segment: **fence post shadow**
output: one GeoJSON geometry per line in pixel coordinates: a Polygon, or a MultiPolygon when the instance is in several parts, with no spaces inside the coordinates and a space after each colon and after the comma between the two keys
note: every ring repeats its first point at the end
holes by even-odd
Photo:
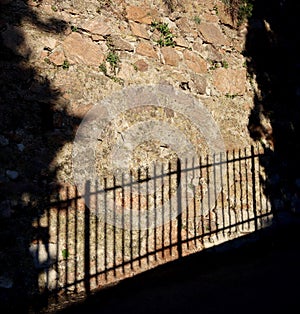
{"type": "Polygon", "coordinates": [[[90,214],[91,216],[90,207],[90,202],[91,190],[90,183],[88,180],[85,185],[85,198],[84,219],[84,282],[85,292],[88,296],[90,293],[90,277],[91,279],[90,272],[90,239],[91,235],[90,224],[90,214]]]}
{"type": "Polygon", "coordinates": [[[182,192],[181,185],[182,183],[181,178],[182,174],[181,167],[181,161],[178,157],[177,161],[176,174],[177,199],[177,244],[178,258],[182,258],[182,225],[182,192]]]}
{"type": "Polygon", "coordinates": [[[129,277],[134,276],[163,264],[181,260],[194,253],[222,248],[239,239],[241,244],[248,235],[259,235],[260,230],[273,225],[273,213],[263,188],[264,168],[260,166],[260,161],[264,156],[259,147],[253,147],[249,149],[239,150],[238,154],[234,151],[219,155],[208,156],[199,160],[198,165],[194,160],[188,161],[176,160],[173,165],[169,163],[163,166],[154,166],[153,172],[145,171],[145,178],[139,170],[129,179],[123,174],[119,179],[114,176],[105,178],[94,184],[85,182],[85,196],[67,192],[65,200],[59,201],[49,207],[58,207],[56,220],[52,224],[56,224],[56,236],[59,244],[57,256],[63,247],[72,254],[61,261],[57,260],[56,269],[60,272],[62,268],[65,272],[63,277],[58,279],[57,289],[53,291],[54,294],[71,291],[79,295],[83,292],[86,298],[97,290],[129,277]],[[146,212],[158,207],[158,203],[162,205],[162,212],[157,211],[151,216],[142,216],[146,212]],[[149,229],[141,228],[143,222],[149,227],[150,222],[155,224],[149,229]],[[166,217],[171,218],[173,214],[172,210],[176,210],[177,215],[168,221],[165,221],[166,217]],[[163,224],[156,225],[161,214],[163,224]],[[134,223],[139,229],[131,229],[134,223]],[[74,218],[70,215],[75,208],[74,218]],[[74,238],[74,249],[72,242],[70,238],[74,238]],[[209,204],[212,208],[205,208],[209,204]],[[82,203],[84,197],[86,203],[82,203]]]}

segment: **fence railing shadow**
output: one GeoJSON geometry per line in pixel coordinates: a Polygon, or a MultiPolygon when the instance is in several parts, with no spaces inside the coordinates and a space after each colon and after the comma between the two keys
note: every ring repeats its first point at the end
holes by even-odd
{"type": "Polygon", "coordinates": [[[32,243],[30,249],[39,272],[39,284],[41,293],[49,292],[58,298],[63,293],[83,293],[87,294],[96,289],[137,274],[157,266],[259,230],[272,224],[275,217],[269,201],[264,193],[265,175],[260,162],[264,155],[257,146],[249,148],[206,157],[197,161],[180,160],[164,165],[154,165],[149,169],[139,169],[136,173],[132,172],[109,178],[101,178],[96,182],[85,182],[85,195],[80,195],[75,187],[66,187],[58,191],[49,201],[44,215],[36,221],[35,228],[39,230],[46,227],[50,234],[47,238],[32,243]]]}

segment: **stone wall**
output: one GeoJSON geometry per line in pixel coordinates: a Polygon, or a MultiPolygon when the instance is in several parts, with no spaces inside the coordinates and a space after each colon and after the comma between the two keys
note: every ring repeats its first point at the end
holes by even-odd
{"type": "MultiPolygon", "coordinates": [[[[225,149],[239,149],[253,144],[247,129],[249,115],[253,105],[255,81],[247,77],[246,59],[243,55],[247,24],[237,26],[226,13],[222,0],[177,1],[83,0],[62,1],[50,0],[8,1],[0,1],[4,9],[0,11],[1,51],[1,90],[0,143],[1,149],[0,182],[1,192],[0,197],[1,237],[8,240],[1,243],[1,269],[6,269],[1,275],[1,288],[17,287],[15,291],[33,291],[38,288],[35,266],[28,248],[33,252],[40,241],[52,252],[56,244],[48,241],[52,231],[49,226],[36,224],[44,213],[44,201],[52,197],[58,185],[62,190],[69,186],[73,189],[72,155],[73,143],[77,128],[88,111],[101,101],[127,87],[155,85],[168,85],[201,102],[211,115],[219,129],[224,140],[225,149]]],[[[157,116],[168,122],[173,120],[173,113],[167,111],[157,116]]],[[[176,128],[188,129],[185,119],[179,119],[176,128]]],[[[56,273],[52,272],[49,276],[56,282],[56,273]]],[[[45,285],[45,276],[42,272],[40,281],[45,285]]],[[[125,125],[128,121],[124,117],[119,120],[125,125]]],[[[108,135],[105,141],[111,141],[108,135]]]]}

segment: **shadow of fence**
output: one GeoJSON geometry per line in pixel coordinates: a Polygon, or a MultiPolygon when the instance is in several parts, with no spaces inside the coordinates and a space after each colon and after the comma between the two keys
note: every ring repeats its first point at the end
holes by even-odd
{"type": "Polygon", "coordinates": [[[265,175],[260,162],[264,155],[257,146],[245,149],[211,156],[198,160],[184,161],[180,160],[164,165],[155,165],[150,169],[140,169],[134,173],[115,175],[110,178],[101,178],[96,182],[85,182],[85,195],[80,195],[75,187],[67,187],[58,191],[49,200],[43,215],[33,224],[37,231],[46,228],[49,232],[48,236],[32,242],[30,249],[36,266],[39,270],[39,285],[41,292],[49,291],[57,297],[63,293],[81,293],[88,294],[95,289],[135,275],[159,265],[211,247],[256,231],[272,224],[274,219],[269,199],[264,195],[265,175]]]}

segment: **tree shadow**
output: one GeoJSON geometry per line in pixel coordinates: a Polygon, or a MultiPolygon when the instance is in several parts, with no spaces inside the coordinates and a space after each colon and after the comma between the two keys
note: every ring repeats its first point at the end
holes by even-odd
{"type": "Polygon", "coordinates": [[[65,144],[73,140],[76,127],[80,123],[80,119],[69,115],[64,108],[60,113],[56,112],[54,106],[60,99],[60,92],[54,89],[49,79],[30,64],[31,49],[27,46],[23,29],[24,21],[34,27],[49,33],[60,33],[68,29],[68,24],[64,21],[57,19],[42,20],[26,1],[13,1],[1,0],[0,5],[0,143],[1,148],[0,155],[0,299],[2,310],[12,312],[18,309],[23,313],[27,312],[27,304],[30,297],[38,293],[38,271],[29,252],[30,243],[39,242],[48,243],[49,233],[47,227],[34,226],[35,220],[43,214],[43,202],[56,186],[55,177],[57,169],[52,169],[50,165],[59,149],[65,144]],[[63,122],[58,125],[54,122],[58,114],[63,122]]]}
{"type": "Polygon", "coordinates": [[[284,209],[299,213],[300,206],[299,199],[300,182],[299,165],[299,123],[300,73],[299,44],[300,40],[298,14],[300,9],[300,5],[297,1],[287,0],[267,0],[263,1],[253,1],[253,13],[248,22],[248,32],[246,40],[245,54],[247,59],[248,72],[252,80],[255,91],[254,106],[250,115],[248,127],[252,139],[262,142],[268,156],[260,161],[266,171],[265,191],[271,201],[274,212],[284,209]]]}

